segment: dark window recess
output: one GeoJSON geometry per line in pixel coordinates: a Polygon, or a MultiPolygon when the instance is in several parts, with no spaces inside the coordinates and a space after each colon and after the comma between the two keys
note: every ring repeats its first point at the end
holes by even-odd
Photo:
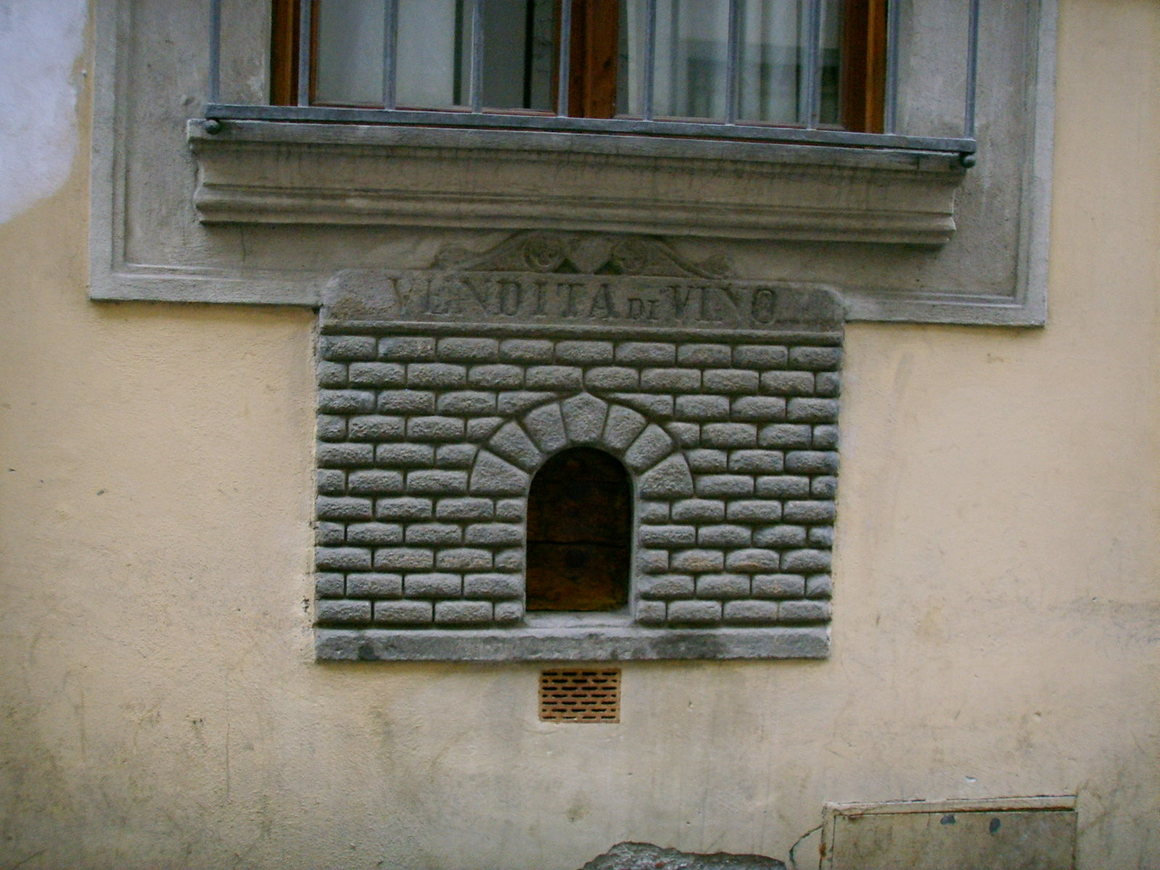
{"type": "Polygon", "coordinates": [[[628,474],[619,461],[600,450],[582,447],[566,450],[548,460],[532,481],[528,505],[526,606],[529,611],[590,611],[615,610],[627,605],[631,548],[631,488],[628,474]]]}

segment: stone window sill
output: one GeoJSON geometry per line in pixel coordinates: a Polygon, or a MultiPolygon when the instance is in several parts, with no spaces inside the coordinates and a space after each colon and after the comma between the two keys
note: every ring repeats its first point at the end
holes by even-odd
{"type": "Polygon", "coordinates": [[[206,224],[400,225],[453,228],[537,228],[744,239],[749,238],[936,246],[946,243],[955,231],[955,195],[965,174],[957,155],[938,152],[544,132],[423,128],[260,121],[213,122],[217,132],[210,133],[204,120],[189,121],[186,137],[199,166],[194,201],[200,221],[206,224]]]}

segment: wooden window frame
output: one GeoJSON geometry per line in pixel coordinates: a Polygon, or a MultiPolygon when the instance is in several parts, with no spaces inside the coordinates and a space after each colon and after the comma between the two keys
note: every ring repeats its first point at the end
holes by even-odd
{"type": "MultiPolygon", "coordinates": [[[[852,132],[883,133],[887,47],[887,0],[843,0],[843,21],[840,41],[841,61],[839,95],[841,129],[852,132]]],[[[619,51],[619,0],[573,0],[568,72],[568,117],[610,119],[616,116],[617,70],[619,51]]],[[[276,105],[296,105],[299,70],[299,33],[302,2],[317,4],[318,0],[272,0],[271,55],[271,104],[276,105]]],[[[313,14],[311,40],[316,44],[318,15],[313,14]]],[[[309,91],[313,95],[315,82],[312,68],[309,91]]]]}

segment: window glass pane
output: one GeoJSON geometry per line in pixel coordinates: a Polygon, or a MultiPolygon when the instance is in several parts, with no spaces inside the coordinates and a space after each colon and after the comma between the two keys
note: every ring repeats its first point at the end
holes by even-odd
{"type": "Polygon", "coordinates": [[[654,113],[659,116],[723,119],[726,115],[729,3],[722,0],[657,0],[656,43],[654,66],[654,113]]]}
{"type": "Polygon", "coordinates": [[[803,71],[804,54],[799,36],[803,31],[805,4],[802,0],[741,0],[740,9],[741,42],[739,56],[739,117],[745,120],[789,124],[800,123],[799,94],[804,80],[803,71]]]}
{"type": "Polygon", "coordinates": [[[416,108],[446,108],[467,103],[465,61],[461,54],[461,41],[458,37],[463,21],[463,0],[397,0],[396,106],[416,108]]]}
{"type": "Polygon", "coordinates": [[[647,71],[643,65],[647,50],[647,0],[621,0],[620,9],[617,103],[617,114],[640,117],[645,114],[644,97],[647,71]]]}
{"type": "Polygon", "coordinates": [[[488,108],[551,111],[554,105],[552,86],[555,57],[555,0],[487,0],[483,4],[483,41],[482,102],[488,108]]]}
{"type": "Polygon", "coordinates": [[[819,120],[823,124],[840,124],[840,101],[839,84],[841,80],[841,28],[842,0],[822,0],[822,37],[820,83],[821,99],[819,120]]]}
{"type": "Polygon", "coordinates": [[[313,101],[319,104],[382,106],[383,89],[384,25],[385,14],[382,0],[318,0],[314,13],[316,41],[315,75],[313,101]]]}

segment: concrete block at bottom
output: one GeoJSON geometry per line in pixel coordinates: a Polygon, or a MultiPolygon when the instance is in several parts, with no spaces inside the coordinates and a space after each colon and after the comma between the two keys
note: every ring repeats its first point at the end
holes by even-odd
{"type": "Polygon", "coordinates": [[[580,870],[785,870],[785,864],[773,858],[750,854],[715,853],[711,854],[681,852],[677,850],[646,843],[623,842],[613,846],[610,850],[586,863],[580,870]]]}

